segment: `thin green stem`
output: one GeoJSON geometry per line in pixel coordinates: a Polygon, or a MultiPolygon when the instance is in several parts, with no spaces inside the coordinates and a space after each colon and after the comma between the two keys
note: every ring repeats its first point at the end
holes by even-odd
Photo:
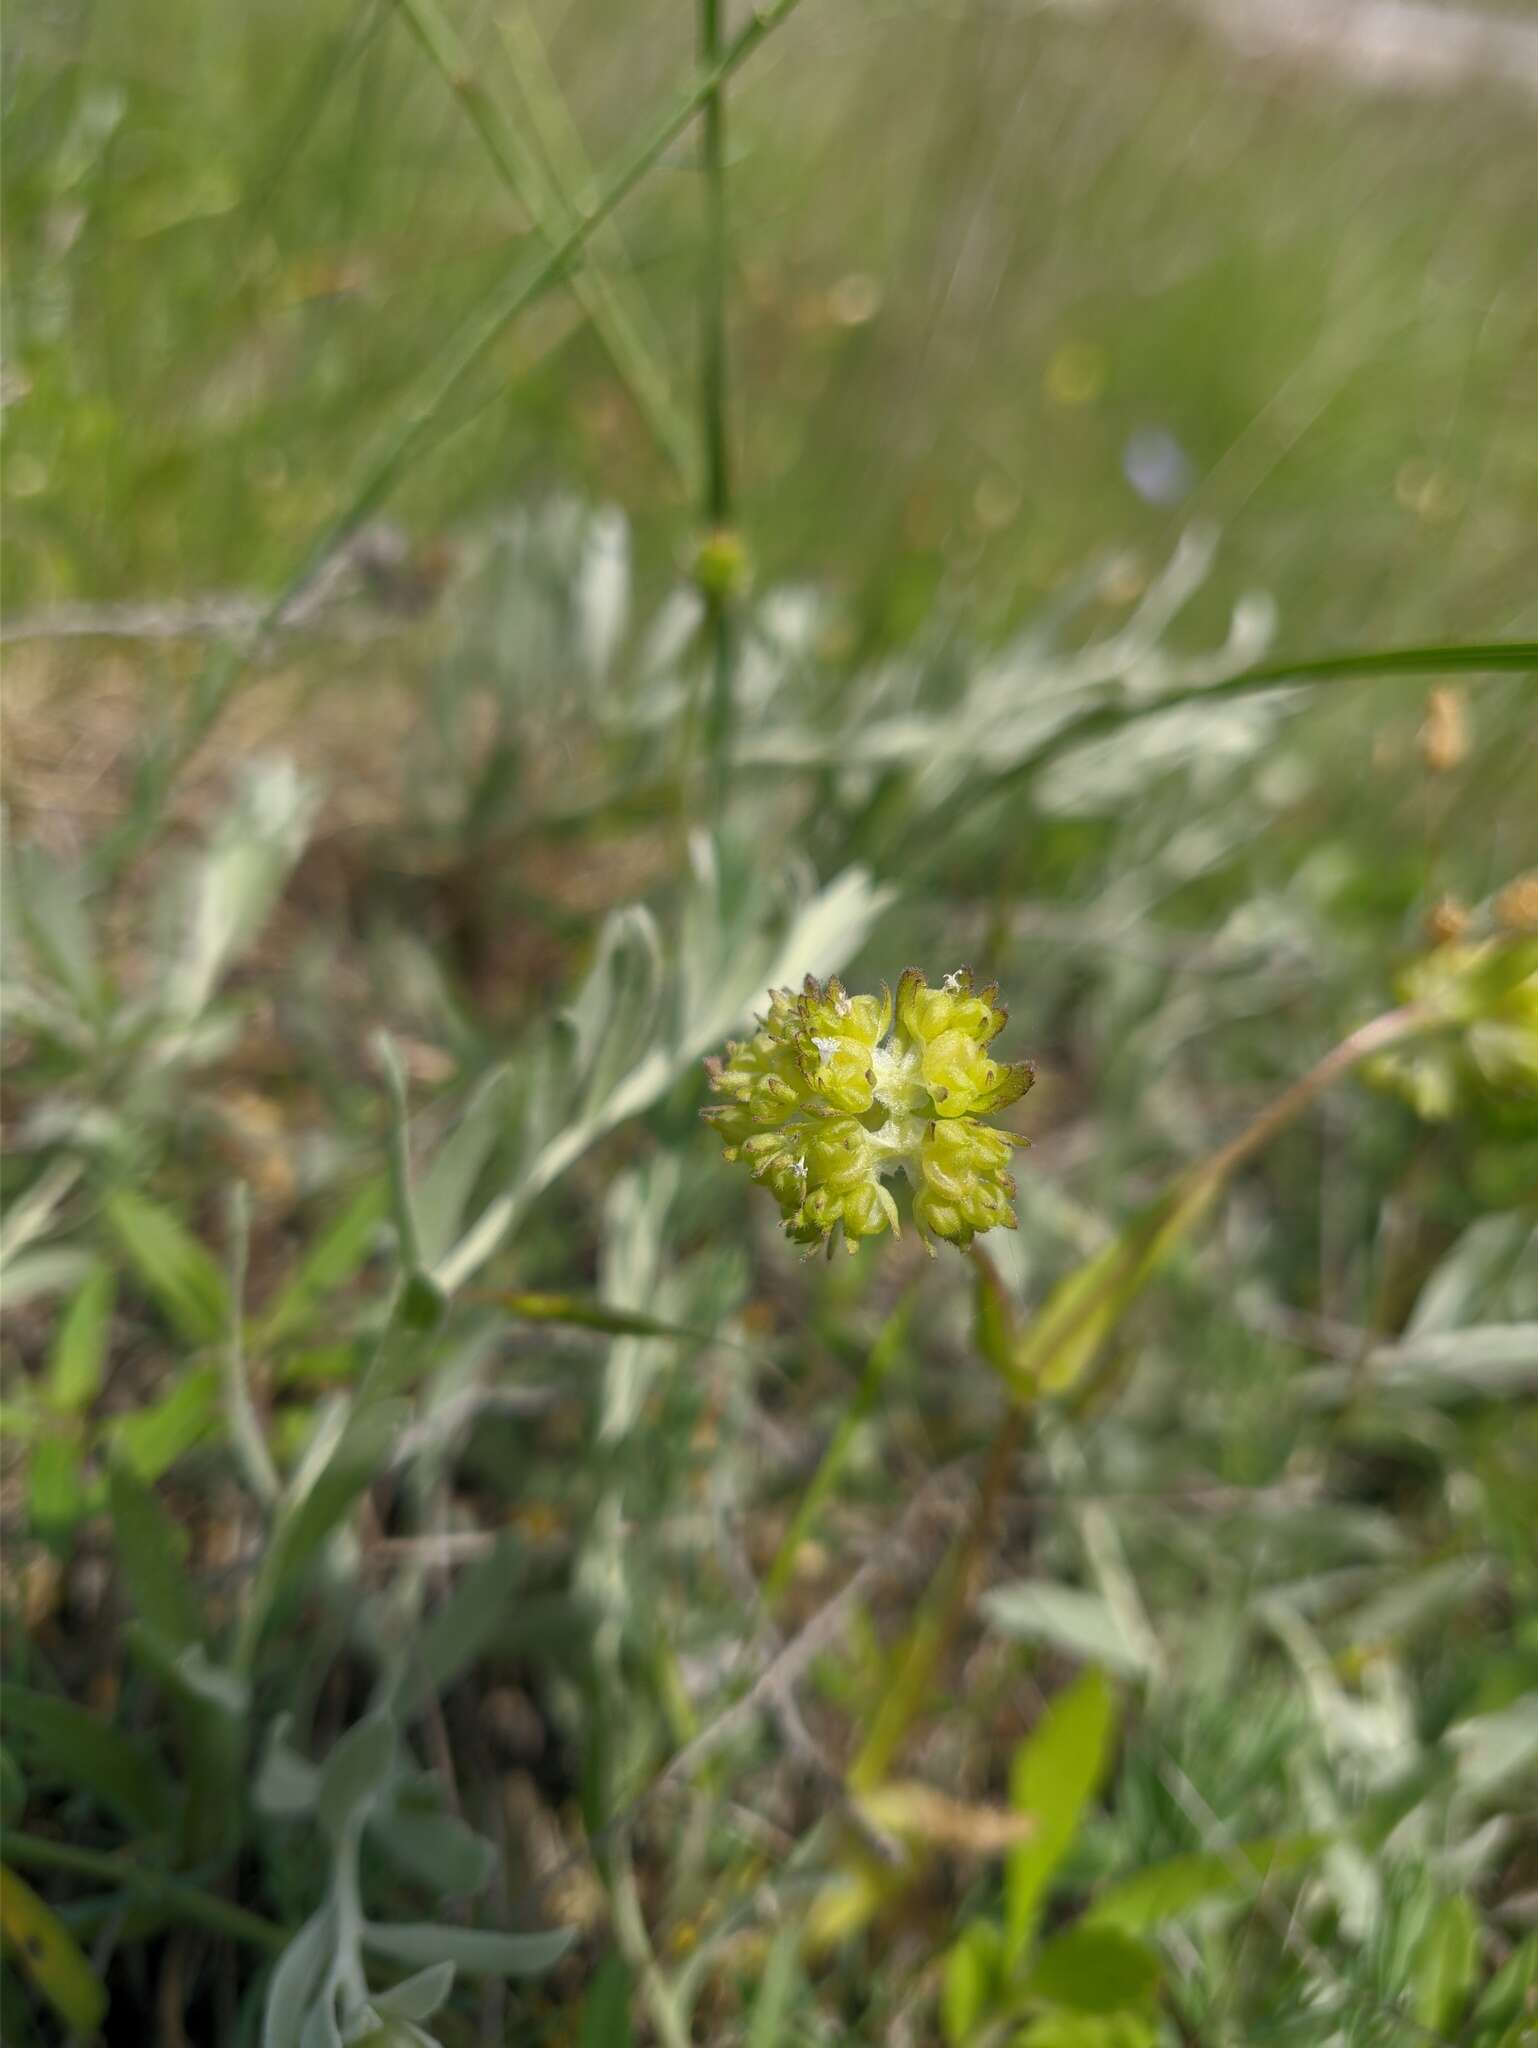
{"type": "Polygon", "coordinates": [[[1028,778],[1069,749],[1142,720],[1191,705],[1205,706],[1281,687],[1331,679],[1364,680],[1388,676],[1408,677],[1449,673],[1503,673],[1538,670],[1538,641],[1518,641],[1390,649],[1358,654],[1343,653],[1255,667],[1213,683],[1198,684],[1134,702],[1095,705],[1069,721],[995,786],[1004,787],[1016,779],[1028,778]]]}
{"type": "MultiPolygon", "coordinates": [[[[704,513],[709,525],[720,528],[731,522],[732,500],[726,407],[727,373],[725,330],[727,243],[724,94],[718,85],[704,101],[701,138],[701,162],[706,182],[704,256],[701,292],[701,395],[705,470],[704,513]]],[[[721,59],[721,0],[698,0],[698,59],[702,72],[718,71],[721,59]]]]}
{"type": "Polygon", "coordinates": [[[273,1953],[279,1953],[288,1943],[290,1933],[278,1924],[175,1878],[134,1863],[117,1854],[89,1850],[54,1842],[7,1828],[4,1840],[5,1859],[19,1866],[52,1870],[103,1882],[136,1895],[175,1914],[179,1918],[273,1953]]]}
{"type": "MultiPolygon", "coordinates": [[[[728,425],[726,310],[728,251],[724,92],[719,85],[704,101],[701,137],[701,165],[705,182],[705,218],[700,289],[700,400],[704,463],[703,512],[707,530],[723,543],[732,525],[734,511],[728,425]]],[[[712,807],[718,818],[724,809],[730,779],[735,653],[733,594],[721,578],[712,578],[705,587],[706,631],[710,668],[707,738],[712,807]]],[[[703,71],[720,69],[722,0],[697,0],[698,58],[703,71]]]]}
{"type": "Polygon", "coordinates": [[[520,263],[449,340],[419,395],[374,455],[352,497],[317,536],[269,604],[248,640],[222,648],[200,678],[191,712],[170,746],[143,762],[135,804],[121,826],[100,844],[100,865],[109,872],[137,853],[157,826],[163,799],[179,772],[218,722],[251,658],[320,571],[390,495],[415,459],[431,441],[445,407],[519,314],[572,269],[587,242],[683,134],[737,68],[794,13],[802,0],[775,0],[750,18],[713,63],[698,74],[607,180],[598,197],[550,251],[534,263],[520,263]]]}
{"type": "Polygon", "coordinates": [[[820,1462],[772,1562],[763,1587],[764,1606],[772,1613],[790,1580],[798,1554],[845,1467],[859,1431],[872,1412],[888,1374],[902,1352],[914,1296],[910,1288],[886,1320],[872,1345],[859,1385],[820,1462]]]}
{"type": "Polygon", "coordinates": [[[854,1794],[870,1791],[883,1781],[911,1724],[922,1709],[934,1679],[969,1607],[976,1576],[988,1553],[998,1512],[1023,1443],[1028,1410],[1017,1402],[1008,1409],[995,1438],[972,1517],[945,1556],[926,1595],[866,1737],[849,1770],[847,1783],[854,1794]]]}
{"type": "MultiPolygon", "coordinates": [[[[577,200],[563,191],[553,172],[547,171],[479,79],[472,58],[437,0],[392,0],[475,129],[499,177],[550,247],[558,244],[580,218],[577,200]]],[[[689,437],[673,403],[663,370],[616,287],[604,271],[591,267],[573,277],[571,286],[666,459],[686,483],[693,468],[689,437]]],[[[538,39],[531,23],[527,32],[538,39]]]]}
{"type": "Polygon", "coordinates": [[[251,1490],[264,1507],[270,1508],[281,1494],[281,1483],[270,1454],[250,1392],[245,1361],[244,1306],[249,1250],[250,1218],[249,1189],[239,1181],[230,1190],[228,1206],[230,1237],[229,1272],[229,1325],[222,1358],[224,1404],[231,1443],[251,1490]]]}

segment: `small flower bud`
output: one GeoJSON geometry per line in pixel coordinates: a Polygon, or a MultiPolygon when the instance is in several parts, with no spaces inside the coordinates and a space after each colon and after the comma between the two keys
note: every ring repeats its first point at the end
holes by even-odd
{"type": "Polygon", "coordinates": [[[1449,686],[1439,686],[1431,691],[1427,701],[1426,714],[1418,736],[1421,758],[1429,773],[1448,774],[1460,765],[1469,752],[1470,738],[1465,700],[1461,692],[1449,686]]]}
{"type": "Polygon", "coordinates": [[[1496,924],[1503,930],[1514,933],[1538,933],[1538,873],[1516,877],[1501,889],[1494,899],[1493,913],[1496,924]]]}
{"type": "Polygon", "coordinates": [[[1433,945],[1441,946],[1455,942],[1466,934],[1470,921],[1470,914],[1466,905],[1453,895],[1447,894],[1438,899],[1426,915],[1424,926],[1427,937],[1433,945]]]}
{"type": "Polygon", "coordinates": [[[749,559],[746,547],[740,535],[729,529],[716,529],[702,538],[696,550],[693,568],[694,581],[704,596],[715,603],[722,603],[736,596],[745,588],[749,574],[749,559]]]}

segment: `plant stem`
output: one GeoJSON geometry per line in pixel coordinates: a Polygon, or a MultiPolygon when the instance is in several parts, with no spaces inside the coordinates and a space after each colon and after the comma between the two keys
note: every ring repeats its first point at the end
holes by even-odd
{"type": "Polygon", "coordinates": [[[253,654],[325,565],[383,503],[430,440],[445,406],[522,311],[573,268],[585,244],[717,95],[722,84],[799,6],[802,0],[775,0],[754,14],[712,62],[700,72],[603,185],[599,195],[543,259],[532,265],[518,265],[446,343],[429,383],[375,455],[348,503],[327,523],[268,606],[248,640],[221,649],[198,681],[192,713],[167,749],[144,760],[131,812],[99,848],[99,866],[108,873],[135,855],[157,827],[164,799],[179,772],[218,722],[253,654]]]}
{"type": "Polygon", "coordinates": [[[905,1293],[879,1331],[869,1353],[861,1380],[826,1450],[778,1548],[762,1587],[765,1608],[773,1613],[793,1573],[798,1552],[844,1468],[860,1428],[872,1412],[891,1367],[901,1355],[915,1294],[912,1289],[905,1293]]]}
{"type": "Polygon", "coordinates": [[[277,1954],[289,1941],[289,1932],[278,1924],[163,1873],[137,1865],[118,1855],[79,1848],[7,1829],[3,1840],[6,1859],[19,1866],[54,1870],[97,1880],[137,1894],[174,1912],[179,1918],[277,1954]]]}
{"type": "Polygon", "coordinates": [[[239,1181],[230,1190],[228,1206],[230,1236],[229,1283],[229,1327],[222,1356],[224,1402],[231,1443],[248,1485],[264,1508],[272,1508],[282,1489],[251,1395],[247,1377],[244,1346],[245,1294],[249,1249],[250,1213],[249,1189],[239,1181]]]}
{"type": "MultiPolygon", "coordinates": [[[[724,96],[719,84],[705,99],[702,118],[701,162],[706,182],[706,219],[701,297],[701,397],[705,462],[704,513],[711,526],[724,527],[731,517],[731,483],[726,418],[725,296],[727,249],[724,96]]],[[[721,56],[721,0],[698,0],[698,61],[702,72],[713,73],[719,68],[721,56]]]]}
{"type": "MultiPolygon", "coordinates": [[[[472,57],[436,0],[395,0],[396,6],[473,125],[500,179],[536,226],[544,242],[554,246],[580,216],[578,194],[562,190],[553,172],[547,173],[517,123],[507,118],[481,82],[472,57]]],[[[574,277],[571,286],[666,459],[682,479],[690,475],[691,459],[686,426],[676,414],[663,370],[614,281],[604,271],[592,267],[574,277]]],[[[545,69],[521,79],[533,113],[538,89],[554,90],[545,69]]],[[[521,29],[526,56],[530,40],[542,59],[543,50],[532,22],[521,29]]]]}
{"type": "MultiPolygon", "coordinates": [[[[1233,1138],[1179,1180],[1141,1226],[1060,1285],[1021,1339],[1011,1334],[1017,1376],[1012,1381],[1016,1397],[994,1444],[973,1517],[947,1555],[909,1635],[902,1659],[848,1775],[852,1791],[867,1791],[881,1781],[926,1696],[969,1603],[972,1583],[988,1549],[992,1528],[1034,1399],[1051,1380],[1052,1364],[1075,1346],[1085,1348],[1080,1371],[1158,1266],[1173,1242],[1199,1218],[1236,1169],[1262,1148],[1334,1082],[1367,1057],[1434,1027],[1436,1019],[1421,1007],[1405,1006],[1372,1019],[1337,1044],[1233,1138]],[[1087,1289],[1078,1284],[1088,1271],[1098,1283],[1087,1289]]],[[[986,1275],[990,1269],[986,1253],[978,1246],[973,1256],[986,1275]]]]}
{"type": "MultiPolygon", "coordinates": [[[[705,100],[702,117],[701,165],[705,181],[705,221],[700,292],[700,390],[703,449],[703,515],[708,532],[725,535],[732,525],[733,503],[727,411],[726,291],[728,250],[724,92],[719,84],[705,100]]],[[[723,810],[730,778],[733,715],[734,625],[731,594],[714,584],[706,589],[706,634],[710,663],[710,689],[707,738],[712,804],[718,818],[723,810]]],[[[698,61],[705,74],[720,69],[722,0],[697,0],[698,61]]]]}
{"type": "Polygon", "coordinates": [[[1023,1441],[1028,1410],[1012,1402],[995,1437],[971,1519],[944,1558],[912,1628],[901,1660],[848,1774],[849,1789],[856,1794],[872,1790],[882,1781],[923,1701],[968,1608],[976,1576],[987,1555],[1000,1506],[1023,1441]]]}

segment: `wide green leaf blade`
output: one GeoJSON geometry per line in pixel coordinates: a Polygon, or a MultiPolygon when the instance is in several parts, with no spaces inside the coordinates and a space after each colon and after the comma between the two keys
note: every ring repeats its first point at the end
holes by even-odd
{"type": "Polygon", "coordinates": [[[1036,1728],[1015,1753],[1010,1776],[1010,1804],[1035,1818],[1035,1837],[1010,1851],[1005,1874],[1005,1958],[1012,1963],[1024,1953],[1038,1920],[1050,1880],[1072,1843],[1086,1807],[1100,1786],[1109,1764],[1116,1723],[1116,1703],[1105,1677],[1091,1668],[1053,1701],[1036,1728]]]}
{"type": "Polygon", "coordinates": [[[9,1684],[0,1685],[0,1716],[7,1742],[33,1782],[57,1784],[91,1792],[135,1833],[156,1834],[167,1824],[171,1808],[170,1789],[158,1760],[142,1744],[125,1736],[85,1708],[56,1696],[9,1684]]]}

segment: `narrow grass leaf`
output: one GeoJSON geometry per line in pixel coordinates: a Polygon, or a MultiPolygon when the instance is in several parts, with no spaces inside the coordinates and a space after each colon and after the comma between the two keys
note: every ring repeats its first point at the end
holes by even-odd
{"type": "Polygon", "coordinates": [[[178,1333],[198,1346],[217,1343],[228,1325],[228,1302],[225,1278],[217,1263],[170,1210],[131,1189],[119,1188],[108,1196],[103,1206],[103,1219],[144,1290],[178,1333]]]}
{"type": "Polygon", "coordinates": [[[947,1953],[943,1968],[940,2002],[941,2026],[948,2048],[963,2048],[993,2005],[998,1989],[1002,1943],[999,1931],[991,1921],[973,1920],[965,1926],[947,1953]]]}
{"type": "Polygon", "coordinates": [[[72,1437],[48,1433],[37,1442],[27,1463],[28,1514],[33,1530],[55,1549],[66,1544],[79,1521],[88,1512],[90,1493],[83,1468],[81,1447],[72,1437]]]}
{"type": "Polygon", "coordinates": [[[159,1479],[173,1463],[218,1425],[221,1419],[221,1379],[218,1367],[212,1366],[184,1373],[166,1397],[115,1419],[109,1433],[115,1461],[131,1470],[146,1484],[159,1479]]]}
{"type": "MultiPolygon", "coordinates": [[[[791,2038],[787,2020],[799,1977],[799,1929],[787,1924],[776,1933],[764,1961],[744,2048],[778,2048],[791,2038]]],[[[627,2013],[624,2031],[612,2037],[616,2048],[628,2048],[630,2037],[627,2013]]],[[[590,2048],[585,2036],[581,2048],[590,2048]]],[[[599,2048],[597,2037],[591,2048],[599,2048]]]]}
{"type": "Polygon", "coordinates": [[[1088,1924],[1110,1926],[1128,1934],[1139,1934],[1217,1900],[1250,1895],[1271,1877],[1307,1865],[1327,1846],[1329,1838],[1319,1833],[1265,1838],[1237,1846],[1230,1852],[1198,1852],[1162,1861],[1110,1886],[1094,1900],[1085,1918],[1088,1924]]]}
{"type": "Polygon", "coordinates": [[[63,1413],[78,1413],[93,1401],[101,1387],[116,1284],[115,1275],[105,1263],[92,1265],[72,1298],[60,1322],[50,1354],[47,1379],[47,1395],[51,1406],[63,1413]]]}
{"type": "Polygon", "coordinates": [[[578,1295],[535,1292],[499,1293],[494,1298],[509,1314],[522,1321],[553,1322],[618,1336],[652,1337],[696,1342],[707,1341],[709,1333],[678,1326],[637,1311],[614,1308],[578,1295]]]}
{"type": "Polygon", "coordinates": [[[1206,1211],[1222,1182],[1200,1172],[1182,1181],[1131,1224],[1111,1245],[1064,1278],[1054,1289],[1013,1350],[1012,1377],[1024,1399],[1044,1390],[1061,1396],[1081,1380],[1135,1300],[1206,1211]]]}
{"type": "Polygon", "coordinates": [[[322,1302],[356,1274],[368,1256],[389,1206],[388,1181],[381,1177],[370,1180],[357,1191],[338,1216],[318,1237],[266,1315],[260,1320],[253,1342],[257,1349],[264,1349],[304,1332],[322,1302]]]}
{"type": "Polygon", "coordinates": [[[633,2036],[630,2017],[631,1987],[630,1973],[622,1957],[611,1951],[599,1964],[584,1999],[578,2048],[631,2048],[633,2036]]]}
{"type": "Polygon", "coordinates": [[[109,2005],[106,1991],[71,1934],[46,1903],[16,1873],[0,1865],[0,1928],[10,1949],[37,1990],[73,2034],[93,2035],[103,2022],[109,2005]]]}
{"type": "Polygon", "coordinates": [[[1466,1896],[1458,1895],[1439,1901],[1416,1947],[1411,1964],[1414,2015],[1421,2025],[1439,2035],[1456,2037],[1479,1973],[1481,1946],[1480,1918],[1466,1896]]]}

